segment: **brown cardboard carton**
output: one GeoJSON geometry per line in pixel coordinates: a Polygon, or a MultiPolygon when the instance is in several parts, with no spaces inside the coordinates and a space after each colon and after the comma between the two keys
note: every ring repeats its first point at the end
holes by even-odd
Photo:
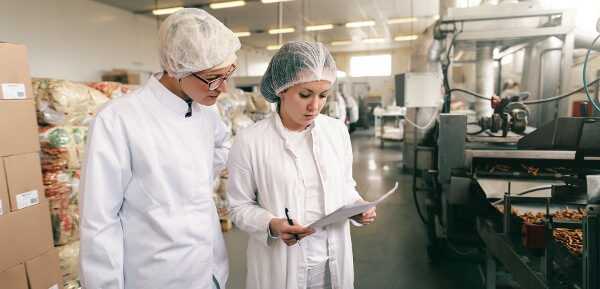
{"type": "Polygon", "coordinates": [[[0,42],[0,99],[32,99],[33,97],[31,81],[26,46],[21,44],[17,44],[0,42]]]}
{"type": "Polygon", "coordinates": [[[4,165],[10,202],[11,211],[15,211],[38,204],[44,200],[44,191],[39,153],[38,152],[24,154],[4,157],[4,165]]]}
{"type": "MultiPolygon", "coordinates": [[[[6,156],[34,152],[39,151],[40,149],[35,101],[28,99],[26,100],[0,100],[0,156],[6,156]]],[[[2,69],[0,65],[0,70],[2,69]]]]}
{"type": "Polygon", "coordinates": [[[29,289],[63,289],[62,278],[62,274],[60,268],[60,264],[58,252],[56,249],[52,249],[52,250],[40,256],[26,262],[25,265],[27,273],[27,277],[29,285],[29,289]]]}
{"type": "Polygon", "coordinates": [[[27,277],[24,264],[21,264],[8,270],[4,272],[0,273],[0,289],[28,289],[27,277]]]}
{"type": "Polygon", "coordinates": [[[25,262],[53,249],[54,245],[52,231],[49,206],[48,201],[43,203],[7,214],[0,216],[0,272],[5,271],[17,265],[25,262]]]}
{"type": "Polygon", "coordinates": [[[4,161],[2,157],[0,157],[0,216],[4,214],[6,214],[10,212],[10,204],[7,185],[6,176],[4,168],[4,161]]]}

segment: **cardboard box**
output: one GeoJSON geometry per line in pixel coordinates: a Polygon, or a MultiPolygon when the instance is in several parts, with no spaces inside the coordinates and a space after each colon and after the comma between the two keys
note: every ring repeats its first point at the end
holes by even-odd
{"type": "Polygon", "coordinates": [[[102,78],[103,81],[109,81],[118,82],[124,84],[132,84],[136,85],[141,84],[141,79],[140,74],[130,73],[126,70],[122,69],[112,69],[111,73],[103,75],[102,78]]]}
{"type": "Polygon", "coordinates": [[[24,154],[4,157],[4,167],[6,174],[6,178],[10,203],[10,207],[12,212],[31,206],[38,204],[44,200],[44,188],[42,178],[42,173],[39,154],[38,152],[24,154]]]}
{"type": "Polygon", "coordinates": [[[58,251],[54,249],[40,256],[26,262],[25,264],[29,286],[29,289],[63,289],[62,278],[62,274],[60,268],[60,263],[58,251]]]}
{"type": "Polygon", "coordinates": [[[0,273],[18,265],[41,255],[53,249],[54,245],[49,206],[48,201],[43,203],[7,214],[0,216],[0,273]]]}
{"type": "Polygon", "coordinates": [[[24,264],[21,264],[8,270],[4,272],[0,273],[0,289],[28,289],[27,277],[24,264]]]}
{"type": "Polygon", "coordinates": [[[31,80],[27,55],[26,45],[0,42],[0,99],[32,99],[33,97],[31,80]]]}
{"type": "Polygon", "coordinates": [[[8,156],[39,151],[40,147],[35,104],[34,100],[0,100],[0,156],[8,156]]]}
{"type": "Polygon", "coordinates": [[[4,214],[6,214],[10,212],[10,202],[9,198],[7,185],[6,176],[4,168],[3,158],[0,157],[0,216],[4,214]]]}

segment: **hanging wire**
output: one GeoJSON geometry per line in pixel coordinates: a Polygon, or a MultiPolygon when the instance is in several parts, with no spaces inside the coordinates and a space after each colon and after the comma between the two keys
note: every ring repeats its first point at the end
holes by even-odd
{"type": "Polygon", "coordinates": [[[587,62],[588,62],[589,55],[596,41],[600,38],[600,33],[594,40],[589,47],[584,61],[583,70],[583,80],[585,92],[589,100],[595,109],[599,112],[600,112],[600,108],[593,100],[589,92],[588,85],[584,85],[587,84],[586,75],[587,62]]]}

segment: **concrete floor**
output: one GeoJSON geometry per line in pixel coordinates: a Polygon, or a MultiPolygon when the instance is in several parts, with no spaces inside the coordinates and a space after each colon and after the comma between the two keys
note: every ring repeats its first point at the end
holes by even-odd
{"type": "MultiPolygon", "coordinates": [[[[399,182],[399,187],[395,194],[377,207],[378,216],[372,225],[363,227],[352,227],[352,234],[355,274],[355,288],[359,289],[410,288],[438,289],[447,288],[485,288],[478,263],[454,258],[447,258],[434,265],[429,264],[426,251],[426,237],[424,225],[420,221],[413,203],[411,188],[411,175],[402,173],[402,150],[401,143],[387,142],[384,149],[379,149],[379,141],[374,139],[372,127],[370,130],[358,130],[351,136],[354,156],[354,177],[357,183],[357,190],[367,200],[375,200],[392,188],[395,182],[399,182]]],[[[227,288],[234,289],[245,288],[246,270],[246,252],[248,235],[235,227],[233,231],[224,234],[230,261],[230,272],[227,288]]]]}

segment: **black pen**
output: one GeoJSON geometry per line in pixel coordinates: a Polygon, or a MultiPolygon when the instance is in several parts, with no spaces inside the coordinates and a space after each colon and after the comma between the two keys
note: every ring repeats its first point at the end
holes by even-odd
{"type": "MultiPolygon", "coordinates": [[[[293,222],[290,218],[288,213],[290,212],[288,211],[287,207],[285,207],[285,214],[289,225],[294,226],[293,222]]],[[[299,238],[300,237],[296,234],[294,234],[295,239],[298,241],[300,241],[299,238]]]]}

